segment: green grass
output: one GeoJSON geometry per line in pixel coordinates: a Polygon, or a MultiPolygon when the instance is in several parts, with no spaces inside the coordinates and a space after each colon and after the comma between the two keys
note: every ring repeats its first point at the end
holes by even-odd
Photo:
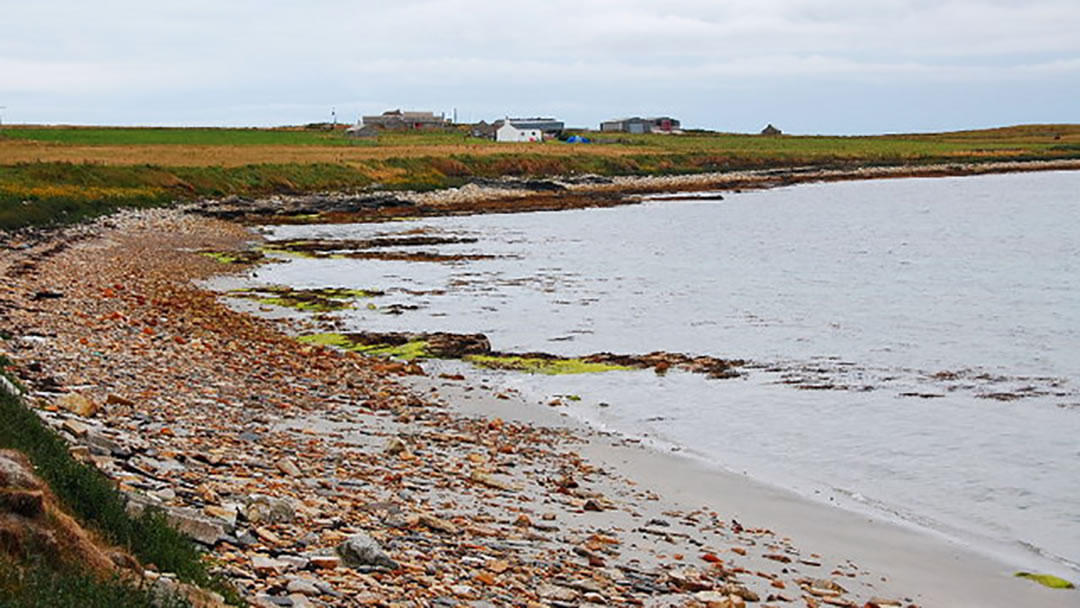
{"type": "Polygon", "coordinates": [[[30,226],[59,225],[79,222],[124,208],[142,208],[165,205],[177,200],[234,195],[251,196],[329,190],[357,190],[373,183],[369,176],[353,167],[331,164],[252,165],[239,167],[179,167],[167,168],[145,165],[136,166],[58,163],[23,163],[12,166],[0,166],[0,231],[30,226]]]}
{"type": "Polygon", "coordinates": [[[8,139],[77,145],[232,145],[323,146],[351,146],[354,140],[346,139],[340,131],[327,131],[298,129],[184,128],[138,127],[10,127],[4,129],[3,136],[8,139]]]}
{"type": "Polygon", "coordinates": [[[0,557],[0,606],[7,608],[156,608],[190,608],[190,603],[180,596],[164,597],[145,588],[117,579],[103,581],[76,571],[59,571],[33,561],[20,565],[0,557]]]}
{"type": "Polygon", "coordinates": [[[0,230],[77,222],[121,208],[163,205],[171,201],[234,195],[254,197],[276,194],[361,190],[378,183],[382,188],[427,190],[457,186],[474,177],[542,177],[587,173],[606,175],[659,175],[808,166],[831,168],[1080,158],[1080,125],[1026,125],[1017,127],[953,133],[847,137],[827,136],[792,136],[766,137],[741,134],[691,133],[681,136],[613,134],[595,135],[603,143],[569,146],[560,142],[507,146],[466,138],[461,131],[387,132],[375,142],[353,142],[338,132],[294,129],[6,128],[4,137],[86,147],[89,160],[95,145],[131,146],[129,156],[138,162],[145,157],[138,144],[213,145],[213,153],[203,153],[202,166],[172,166],[95,162],[27,162],[0,166],[0,230]],[[301,148],[311,146],[377,146],[388,154],[350,157],[335,150],[320,161],[273,164],[236,164],[236,159],[261,157],[247,152],[274,145],[301,148]]]}
{"type": "Polygon", "coordinates": [[[210,576],[207,567],[193,543],[167,524],[164,515],[160,510],[148,509],[137,519],[126,514],[124,497],[102,473],[73,459],[68,450],[68,444],[57,434],[43,424],[39,417],[6,391],[0,390],[0,447],[19,450],[33,462],[38,473],[68,510],[85,525],[96,530],[108,541],[128,549],[145,564],[154,564],[160,571],[176,573],[181,580],[221,592],[236,602],[237,596],[220,581],[210,576]]]}

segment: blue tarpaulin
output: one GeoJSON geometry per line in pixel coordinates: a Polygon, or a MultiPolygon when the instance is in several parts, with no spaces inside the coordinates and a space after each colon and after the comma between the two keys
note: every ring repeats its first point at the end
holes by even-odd
{"type": "Polygon", "coordinates": [[[577,135],[573,135],[566,139],[566,143],[590,143],[590,139],[577,135]]]}

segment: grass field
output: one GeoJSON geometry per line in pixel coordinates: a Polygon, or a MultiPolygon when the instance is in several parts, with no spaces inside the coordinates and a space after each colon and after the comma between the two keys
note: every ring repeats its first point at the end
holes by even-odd
{"type": "Polygon", "coordinates": [[[1080,158],[1080,125],[1027,125],[996,129],[947,133],[848,137],[826,136],[764,136],[691,132],[681,135],[586,134],[598,141],[587,145],[558,142],[508,144],[470,138],[463,130],[385,133],[376,140],[351,140],[338,131],[296,128],[280,129],[142,128],[7,126],[0,133],[0,229],[81,220],[118,207],[160,205],[174,200],[234,194],[251,196],[330,190],[354,191],[377,183],[386,188],[429,189],[459,185],[471,177],[546,176],[582,173],[609,175],[671,174],[815,165],[833,167],[1070,158],[1080,158]]]}

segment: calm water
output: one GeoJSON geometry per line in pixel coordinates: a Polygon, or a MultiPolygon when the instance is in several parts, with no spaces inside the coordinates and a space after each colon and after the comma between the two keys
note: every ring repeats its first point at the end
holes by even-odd
{"type": "Polygon", "coordinates": [[[1080,173],[1037,174],[811,185],[727,195],[724,201],[666,200],[613,209],[435,219],[378,225],[279,227],[270,238],[361,238],[416,230],[480,238],[475,244],[419,248],[428,252],[497,254],[498,259],[453,263],[297,259],[260,269],[256,281],[306,287],[339,286],[385,289],[377,309],[349,311],[344,318],[351,329],[486,332],[497,350],[586,354],[601,351],[643,353],[658,350],[750,359],[763,365],[739,380],[712,380],[684,373],[623,372],[569,377],[494,374],[496,380],[544,403],[554,394],[581,395],[567,410],[587,420],[825,500],[887,514],[995,550],[1020,564],[1039,555],[1053,559],[1066,574],[1080,563],[1080,173]],[[394,303],[420,306],[401,315],[383,314],[394,303]]]}

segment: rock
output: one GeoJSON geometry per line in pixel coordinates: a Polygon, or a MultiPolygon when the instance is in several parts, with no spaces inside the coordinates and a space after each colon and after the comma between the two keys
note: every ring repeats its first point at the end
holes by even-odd
{"type": "Polygon", "coordinates": [[[92,417],[100,410],[100,406],[96,404],[87,397],[78,393],[67,393],[57,400],[56,405],[61,408],[79,416],[86,418],[92,417]]]}
{"type": "Polygon", "coordinates": [[[558,585],[547,583],[543,583],[537,589],[537,593],[539,597],[546,600],[550,600],[566,602],[572,602],[576,600],[578,593],[574,590],[570,588],[558,585]]]}
{"type": "Polygon", "coordinates": [[[246,520],[252,523],[274,524],[285,523],[291,523],[295,518],[295,508],[289,500],[282,499],[259,494],[255,494],[248,497],[242,512],[246,520]]]}
{"type": "Polygon", "coordinates": [[[705,604],[706,608],[741,608],[745,606],[746,600],[739,596],[735,595],[731,595],[716,591],[700,591],[694,595],[694,599],[701,603],[705,604]]]}
{"type": "Polygon", "coordinates": [[[316,608],[316,604],[313,603],[303,595],[299,594],[290,594],[286,599],[290,600],[292,608],[316,608]]]}
{"type": "Polygon", "coordinates": [[[361,532],[349,537],[336,548],[337,553],[342,559],[342,563],[349,567],[368,566],[382,567],[393,570],[400,568],[399,564],[389,557],[373,539],[365,533],[361,532]]]}
{"type": "Polygon", "coordinates": [[[291,477],[301,477],[303,473],[291,458],[282,458],[275,463],[276,468],[283,473],[291,477]]]}
{"type": "Polygon", "coordinates": [[[193,509],[187,508],[166,509],[166,520],[180,532],[205,545],[214,545],[226,532],[225,526],[220,522],[205,516],[193,509]]]}
{"type": "Polygon", "coordinates": [[[470,475],[470,480],[497,489],[508,491],[514,490],[513,486],[508,483],[504,482],[478,470],[474,470],[470,475]]]}
{"type": "Polygon", "coordinates": [[[458,527],[449,521],[427,514],[423,514],[419,516],[419,523],[420,523],[431,529],[448,534],[455,535],[459,533],[458,527]]]}
{"type": "Polygon", "coordinates": [[[90,427],[80,421],[72,419],[65,419],[61,426],[62,430],[66,431],[76,437],[82,437],[87,435],[90,427]]]}
{"type": "Polygon", "coordinates": [[[289,579],[286,589],[288,593],[291,594],[295,593],[307,596],[317,596],[321,595],[321,591],[317,587],[314,581],[299,578],[289,579]]]}
{"type": "Polygon", "coordinates": [[[338,567],[341,563],[341,558],[336,555],[326,555],[316,554],[314,555],[308,555],[309,563],[313,568],[320,569],[333,569],[338,567]]]}
{"type": "Polygon", "coordinates": [[[131,406],[135,405],[135,402],[115,394],[109,394],[106,399],[106,404],[112,404],[124,406],[131,406]]]}
{"type": "Polygon", "coordinates": [[[258,528],[254,531],[256,536],[257,536],[267,544],[273,546],[281,545],[282,543],[281,539],[273,532],[266,528],[258,528]]]}
{"type": "Polygon", "coordinates": [[[214,505],[208,505],[202,510],[205,514],[211,517],[223,520],[227,525],[231,527],[235,526],[237,518],[237,512],[235,508],[227,508],[214,505]]]}
{"type": "Polygon", "coordinates": [[[468,335],[443,333],[424,334],[424,339],[427,343],[427,351],[436,357],[441,358],[459,359],[469,355],[484,355],[491,352],[490,340],[483,334],[472,334],[468,335]]]}
{"type": "Polygon", "coordinates": [[[289,566],[286,562],[263,555],[256,555],[251,558],[252,568],[257,575],[262,577],[273,576],[284,572],[289,566]]]}
{"type": "Polygon", "coordinates": [[[90,429],[86,436],[86,441],[87,445],[98,453],[115,456],[121,458],[128,458],[132,456],[132,451],[123,446],[104,434],[98,429],[90,429]]]}
{"type": "Polygon", "coordinates": [[[387,454],[392,455],[396,455],[407,451],[407,446],[401,438],[397,437],[391,437],[388,441],[384,451],[387,454]]]}
{"type": "Polygon", "coordinates": [[[730,596],[737,596],[748,602],[755,602],[759,601],[759,597],[756,593],[741,585],[736,583],[728,583],[720,586],[718,590],[730,596]]]}
{"type": "Polygon", "coordinates": [[[296,555],[279,555],[278,559],[287,563],[294,569],[299,570],[303,570],[307,568],[310,562],[309,558],[296,555]]]}
{"type": "Polygon", "coordinates": [[[703,579],[701,572],[694,568],[687,567],[670,571],[668,577],[672,584],[681,589],[689,591],[702,591],[711,589],[712,585],[710,582],[703,579]]]}

